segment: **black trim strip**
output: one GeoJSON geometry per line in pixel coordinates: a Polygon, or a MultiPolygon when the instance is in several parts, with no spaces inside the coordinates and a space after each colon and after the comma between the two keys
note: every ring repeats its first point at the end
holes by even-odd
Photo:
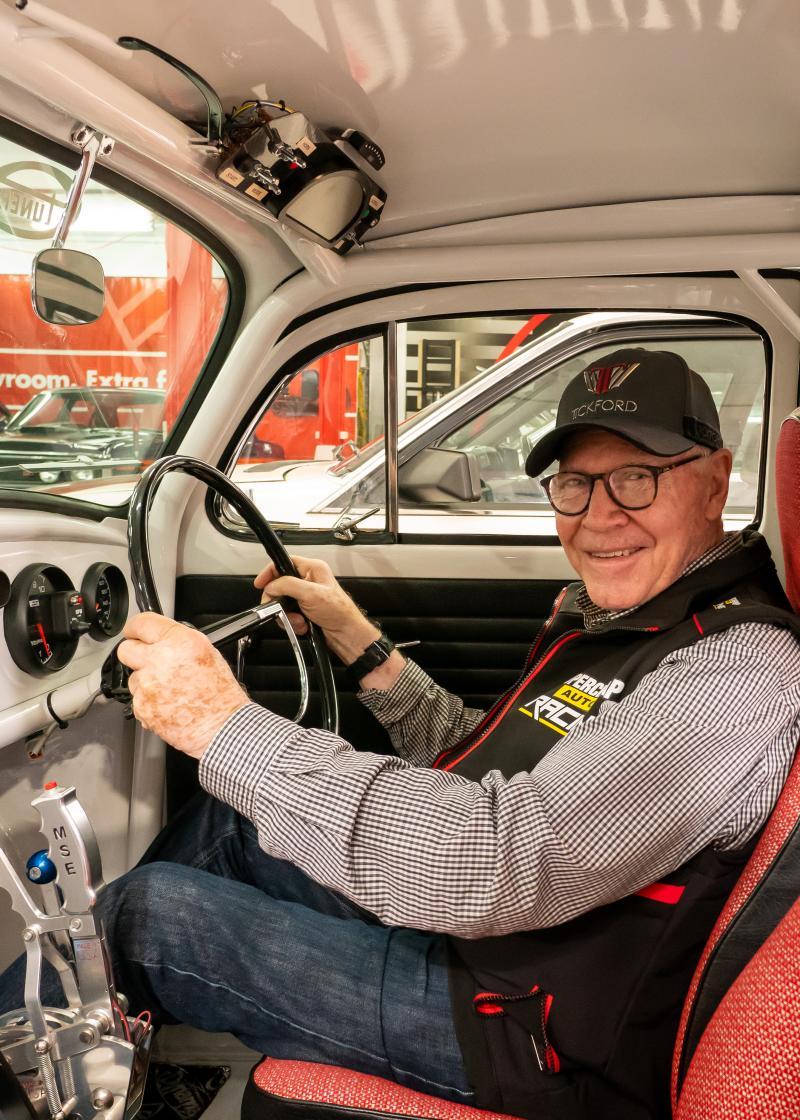
{"type": "Polygon", "coordinates": [[[83,500],[50,494],[40,491],[10,490],[0,490],[0,509],[33,509],[39,511],[100,522],[110,517],[125,520],[127,516],[127,505],[103,506],[83,500]]]}

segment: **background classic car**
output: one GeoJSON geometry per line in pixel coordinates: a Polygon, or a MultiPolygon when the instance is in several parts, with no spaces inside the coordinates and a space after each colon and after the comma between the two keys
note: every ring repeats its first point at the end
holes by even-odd
{"type": "Polygon", "coordinates": [[[36,395],[7,422],[0,432],[0,486],[19,481],[52,484],[69,479],[86,481],[123,470],[127,473],[156,457],[163,442],[162,418],[164,409],[164,393],[158,390],[96,389],[74,387],[43,392],[36,395]]]}

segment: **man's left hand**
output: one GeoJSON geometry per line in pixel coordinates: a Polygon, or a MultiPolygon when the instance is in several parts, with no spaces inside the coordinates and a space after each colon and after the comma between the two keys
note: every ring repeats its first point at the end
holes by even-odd
{"type": "Polygon", "coordinates": [[[143,726],[188,755],[199,759],[214,737],[231,715],[250,702],[222,656],[204,635],[198,631],[156,613],[146,612],[129,620],[124,631],[125,638],[118,650],[119,660],[133,670],[129,682],[134,714],[143,726]]]}

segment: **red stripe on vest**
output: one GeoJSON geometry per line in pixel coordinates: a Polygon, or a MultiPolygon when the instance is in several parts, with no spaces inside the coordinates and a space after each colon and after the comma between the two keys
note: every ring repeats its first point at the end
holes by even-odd
{"type": "Polygon", "coordinates": [[[685,890],[685,886],[655,882],[635,892],[637,896],[646,898],[669,905],[676,905],[680,900],[685,890]]]}

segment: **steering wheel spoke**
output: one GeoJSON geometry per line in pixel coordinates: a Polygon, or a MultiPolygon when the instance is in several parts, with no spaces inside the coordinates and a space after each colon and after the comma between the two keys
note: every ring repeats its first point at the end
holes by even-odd
{"type": "MultiPolygon", "coordinates": [[[[309,676],[300,642],[289,621],[282,603],[276,601],[251,608],[208,625],[200,629],[217,648],[235,641],[239,644],[248,638],[264,624],[271,621],[281,624],[292,649],[298,669],[300,684],[300,700],[298,710],[294,717],[294,722],[300,722],[307,710],[310,695],[309,676]]],[[[239,654],[237,650],[237,677],[243,685],[239,654]]]]}

